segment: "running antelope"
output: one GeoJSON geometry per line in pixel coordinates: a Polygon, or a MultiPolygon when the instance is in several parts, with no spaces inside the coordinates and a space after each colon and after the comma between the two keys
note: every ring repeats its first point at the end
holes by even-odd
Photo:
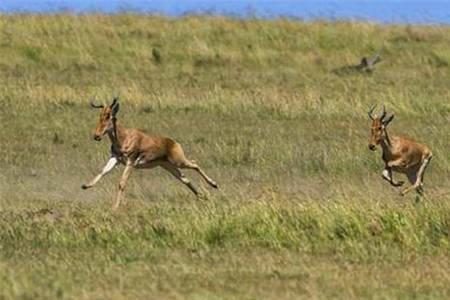
{"type": "Polygon", "coordinates": [[[375,105],[367,113],[372,121],[371,131],[371,135],[369,143],[369,149],[373,151],[376,149],[376,145],[380,145],[382,149],[382,158],[385,164],[382,174],[383,179],[387,180],[393,187],[398,187],[403,185],[404,181],[395,181],[392,176],[392,171],[406,174],[411,185],[400,192],[402,196],[414,189],[421,195],[423,192],[423,178],[425,170],[432,158],[432,154],[429,148],[425,145],[404,137],[392,135],[388,135],[387,128],[388,124],[393,120],[394,114],[387,115],[383,104],[381,113],[378,117],[372,115],[375,105]]]}
{"type": "Polygon", "coordinates": [[[215,188],[219,186],[194,162],[187,159],[180,144],[169,138],[160,136],[148,135],[138,129],[132,128],[126,128],[117,123],[116,116],[119,110],[119,103],[116,97],[110,106],[97,105],[92,102],[89,104],[94,108],[101,109],[99,119],[93,137],[95,141],[101,141],[103,136],[107,134],[111,142],[111,156],[101,172],[88,183],[82,185],[82,189],[87,189],[95,185],[101,178],[112,170],[118,163],[126,165],[119,183],[118,191],[115,202],[113,204],[113,210],[119,207],[127,181],[133,168],[138,169],[149,169],[158,166],[166,170],[188,187],[194,194],[198,195],[198,191],[190,181],[189,181],[179,169],[194,169],[205,179],[208,184],[215,188]]]}

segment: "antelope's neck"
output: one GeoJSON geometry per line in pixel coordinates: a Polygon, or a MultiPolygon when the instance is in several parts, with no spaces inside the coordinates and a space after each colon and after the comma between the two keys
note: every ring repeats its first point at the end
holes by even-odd
{"type": "Polygon", "coordinates": [[[125,139],[127,129],[122,126],[116,123],[115,128],[116,129],[109,132],[108,131],[108,135],[111,141],[111,143],[119,149],[121,149],[120,148],[122,144],[125,139]]]}
{"type": "Polygon", "coordinates": [[[386,131],[385,129],[383,138],[381,140],[380,144],[382,148],[384,154],[387,154],[392,152],[392,145],[391,140],[388,134],[387,129],[386,131]]]}

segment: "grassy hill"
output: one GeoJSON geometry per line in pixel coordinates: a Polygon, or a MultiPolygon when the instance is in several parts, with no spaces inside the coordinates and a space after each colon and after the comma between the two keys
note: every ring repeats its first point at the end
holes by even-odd
{"type": "Polygon", "coordinates": [[[442,299],[450,296],[450,207],[449,103],[450,61],[450,27],[380,25],[368,23],[241,20],[215,17],[189,17],[178,19],[123,14],[115,16],[94,15],[0,16],[0,271],[0,299],[300,299],[362,299],[442,299]],[[136,171],[130,177],[125,197],[127,202],[117,213],[110,210],[121,170],[107,176],[94,188],[84,192],[79,187],[101,169],[108,159],[109,142],[95,143],[92,138],[98,112],[89,108],[89,99],[108,102],[115,95],[120,95],[121,107],[118,117],[124,126],[144,128],[152,133],[170,136],[182,144],[188,157],[197,161],[220,185],[220,191],[210,190],[194,172],[184,172],[203,191],[204,197],[196,200],[185,187],[162,170],[136,171]],[[418,202],[413,192],[405,197],[381,179],[382,157],[367,148],[370,125],[366,112],[372,104],[383,104],[396,115],[389,132],[405,134],[427,144],[435,155],[426,175],[426,196],[418,202]],[[335,72],[377,52],[383,57],[374,72],[335,72]]]}

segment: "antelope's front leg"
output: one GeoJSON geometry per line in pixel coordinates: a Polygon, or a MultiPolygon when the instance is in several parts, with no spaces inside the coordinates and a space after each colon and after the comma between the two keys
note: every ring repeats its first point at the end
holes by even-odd
{"type": "Polygon", "coordinates": [[[131,171],[133,167],[133,162],[129,159],[128,159],[123,173],[119,183],[119,188],[117,194],[116,200],[113,205],[112,209],[116,209],[119,207],[125,188],[127,181],[130,175],[131,171]]]}
{"type": "Polygon", "coordinates": [[[392,186],[397,187],[401,186],[405,183],[403,181],[399,181],[397,182],[393,179],[392,174],[392,169],[388,167],[387,167],[383,170],[382,174],[382,178],[388,181],[392,186]]]}
{"type": "Polygon", "coordinates": [[[84,184],[80,187],[83,189],[87,189],[95,185],[102,177],[108,173],[117,165],[118,161],[118,159],[114,156],[112,156],[108,161],[107,163],[100,173],[87,184],[84,184]]]}

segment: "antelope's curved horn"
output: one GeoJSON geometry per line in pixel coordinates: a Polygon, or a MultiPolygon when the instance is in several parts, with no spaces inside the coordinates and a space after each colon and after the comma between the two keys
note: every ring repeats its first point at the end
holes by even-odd
{"type": "Polygon", "coordinates": [[[374,109],[375,109],[376,105],[374,105],[369,109],[368,114],[369,118],[372,120],[374,120],[374,118],[372,114],[374,109]]]}
{"type": "Polygon", "coordinates": [[[113,101],[109,107],[113,107],[118,104],[120,103],[118,103],[119,101],[119,97],[115,96],[113,99],[113,101]]]}
{"type": "Polygon", "coordinates": [[[95,104],[91,99],[90,104],[90,106],[93,108],[104,108],[104,105],[99,105],[95,104]]]}
{"type": "Polygon", "coordinates": [[[111,110],[112,108],[112,114],[114,118],[115,116],[119,110],[120,104],[119,106],[118,97],[114,97],[113,100],[113,101],[110,106],[111,110]]]}
{"type": "Polygon", "coordinates": [[[380,117],[381,120],[383,120],[383,119],[386,115],[385,105],[383,103],[382,107],[382,111],[380,117]]]}

